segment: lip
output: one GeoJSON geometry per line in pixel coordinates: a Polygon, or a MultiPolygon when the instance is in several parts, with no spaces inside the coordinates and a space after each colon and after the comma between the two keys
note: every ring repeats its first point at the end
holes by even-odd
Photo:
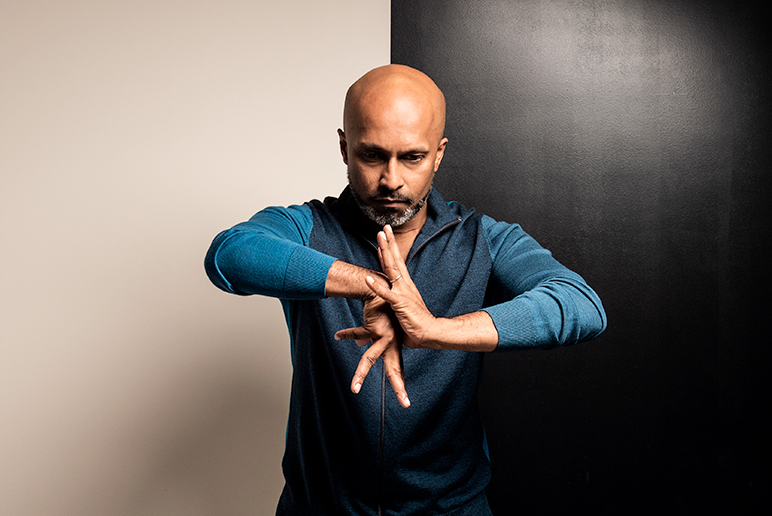
{"type": "Polygon", "coordinates": [[[399,207],[408,204],[407,201],[394,199],[376,199],[372,201],[384,207],[399,207]]]}

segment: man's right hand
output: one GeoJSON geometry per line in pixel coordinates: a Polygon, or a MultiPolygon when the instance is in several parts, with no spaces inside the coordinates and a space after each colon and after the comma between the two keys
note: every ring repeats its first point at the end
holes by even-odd
{"type": "MultiPolygon", "coordinates": [[[[373,297],[365,301],[364,308],[364,324],[360,327],[347,330],[348,338],[353,338],[358,345],[364,346],[371,342],[370,347],[364,353],[354,374],[351,385],[352,392],[359,393],[361,386],[370,370],[380,356],[383,360],[384,371],[401,405],[406,408],[411,405],[405,387],[401,349],[401,343],[402,335],[401,330],[389,305],[382,299],[378,297],[373,297]]],[[[336,339],[340,338],[336,332],[336,339]]]]}
{"type": "Polygon", "coordinates": [[[389,284],[385,275],[340,261],[335,261],[329,271],[326,289],[327,295],[331,297],[341,297],[358,298],[364,301],[363,326],[342,330],[336,333],[336,340],[353,339],[360,347],[371,343],[360,360],[351,383],[351,389],[355,394],[359,392],[366,376],[379,357],[383,358],[384,371],[402,407],[409,407],[410,403],[405,387],[401,350],[402,342],[402,331],[389,304],[373,293],[364,279],[369,276],[380,282],[387,288],[389,284]],[[345,336],[340,335],[345,331],[345,336]]]}

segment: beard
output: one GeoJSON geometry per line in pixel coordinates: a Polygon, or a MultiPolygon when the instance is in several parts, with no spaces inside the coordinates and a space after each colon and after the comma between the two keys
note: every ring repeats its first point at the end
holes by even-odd
{"type": "Polygon", "coordinates": [[[421,209],[425,204],[431,189],[429,189],[424,197],[416,202],[414,198],[395,191],[382,190],[377,194],[365,200],[353,187],[349,178],[349,185],[353,196],[362,212],[373,222],[379,226],[382,227],[388,224],[394,227],[398,227],[404,224],[413,218],[421,209]],[[388,208],[377,206],[376,201],[381,200],[386,198],[401,201],[406,203],[407,207],[402,209],[396,208],[388,208]]]}

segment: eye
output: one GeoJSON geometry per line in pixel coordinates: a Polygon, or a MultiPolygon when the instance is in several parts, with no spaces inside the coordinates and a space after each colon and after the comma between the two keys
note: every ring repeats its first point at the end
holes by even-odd
{"type": "Polygon", "coordinates": [[[367,161],[377,161],[381,158],[380,157],[379,153],[370,151],[366,152],[363,152],[361,155],[362,158],[367,161]]]}
{"type": "Polygon", "coordinates": [[[410,154],[405,156],[406,160],[412,163],[417,163],[421,161],[425,156],[422,154],[410,154]]]}

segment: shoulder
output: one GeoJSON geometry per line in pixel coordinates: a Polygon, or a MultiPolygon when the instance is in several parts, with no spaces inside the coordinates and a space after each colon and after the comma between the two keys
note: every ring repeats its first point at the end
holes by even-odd
{"type": "Polygon", "coordinates": [[[253,216],[250,220],[263,220],[267,221],[285,219],[299,221],[303,221],[311,218],[312,209],[311,208],[312,203],[317,201],[310,201],[300,205],[278,206],[269,206],[261,210],[253,216]]]}
{"type": "Polygon", "coordinates": [[[276,236],[282,238],[288,238],[306,244],[314,224],[313,206],[315,201],[310,201],[303,204],[284,206],[269,206],[260,210],[246,221],[232,227],[228,232],[233,233],[263,234],[276,236]]]}
{"type": "Polygon", "coordinates": [[[498,242],[509,237],[519,237],[528,236],[519,224],[496,220],[490,216],[482,214],[480,222],[490,242],[498,242]]]}
{"type": "Polygon", "coordinates": [[[512,252],[522,253],[530,251],[546,251],[519,224],[496,220],[490,216],[484,214],[480,214],[479,219],[480,228],[484,234],[492,257],[495,259],[503,253],[508,255],[512,252]]]}
{"type": "Polygon", "coordinates": [[[435,189],[431,194],[434,198],[431,204],[438,213],[438,218],[446,220],[456,220],[460,221],[467,226],[476,226],[484,232],[489,242],[498,240],[502,237],[512,232],[522,232],[522,228],[517,224],[513,224],[506,222],[498,221],[487,215],[476,211],[475,208],[469,208],[457,201],[451,200],[446,202],[435,189]]]}
{"type": "Polygon", "coordinates": [[[310,202],[299,205],[281,206],[270,206],[261,210],[250,218],[249,222],[272,226],[283,226],[289,224],[295,225],[299,228],[310,228],[312,224],[312,210],[310,202]]]}

